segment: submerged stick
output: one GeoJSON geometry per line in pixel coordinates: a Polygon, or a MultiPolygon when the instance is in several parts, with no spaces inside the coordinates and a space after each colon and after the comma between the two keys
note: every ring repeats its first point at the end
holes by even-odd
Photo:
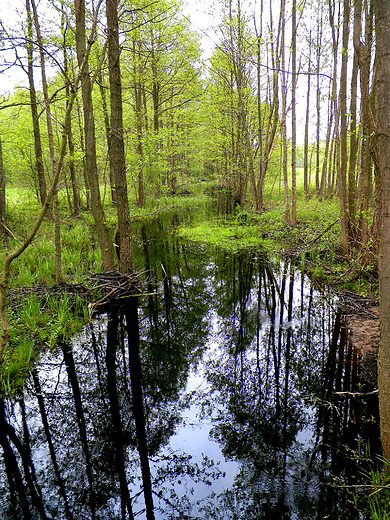
{"type": "Polygon", "coordinates": [[[378,394],[378,390],[373,390],[373,391],[365,393],[363,392],[352,392],[346,391],[334,392],[334,395],[349,397],[361,397],[378,394]]]}

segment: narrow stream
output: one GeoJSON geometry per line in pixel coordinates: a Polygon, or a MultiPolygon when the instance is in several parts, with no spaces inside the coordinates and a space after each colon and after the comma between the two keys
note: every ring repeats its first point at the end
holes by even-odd
{"type": "Polygon", "coordinates": [[[28,381],[21,398],[0,400],[0,519],[46,518],[51,519],[223,519],[232,520],[279,519],[366,518],[355,510],[349,492],[333,485],[358,482],[365,468],[365,455],[379,451],[376,395],[354,400],[335,396],[335,391],[352,391],[365,385],[359,376],[359,358],[350,341],[335,299],[313,287],[307,277],[285,259],[268,259],[258,250],[230,253],[181,239],[173,233],[180,216],[174,214],[168,222],[158,219],[137,229],[136,266],[148,271],[145,295],[94,319],[70,345],[60,345],[55,352],[43,356],[28,381]]]}

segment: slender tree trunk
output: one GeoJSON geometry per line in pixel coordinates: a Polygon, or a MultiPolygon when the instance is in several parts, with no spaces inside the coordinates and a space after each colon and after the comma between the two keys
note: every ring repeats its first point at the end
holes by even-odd
{"type": "Polygon", "coordinates": [[[143,206],[145,203],[144,180],[144,168],[143,145],[143,112],[142,89],[142,83],[141,79],[142,71],[142,67],[140,61],[141,49],[140,40],[138,40],[133,42],[134,58],[134,82],[135,102],[136,124],[137,141],[136,152],[138,159],[138,189],[137,206],[143,206]]]}
{"type": "MultiPolygon", "coordinates": [[[[52,123],[52,117],[46,76],[43,40],[41,34],[35,0],[31,0],[31,4],[35,26],[35,29],[40,51],[42,86],[45,106],[47,127],[51,164],[52,177],[54,177],[56,168],[56,156],[54,142],[54,137],[52,123]]],[[[55,230],[54,234],[55,250],[55,274],[57,282],[62,282],[63,278],[61,260],[61,247],[60,224],[60,213],[58,195],[58,185],[53,193],[54,218],[55,230]]]]}
{"type": "Polygon", "coordinates": [[[288,173],[287,167],[288,161],[287,131],[286,128],[287,104],[287,85],[285,67],[285,0],[281,0],[280,20],[281,28],[281,40],[280,49],[281,53],[282,83],[282,112],[283,116],[282,125],[282,137],[283,157],[282,164],[284,187],[284,205],[285,209],[284,214],[286,223],[291,223],[290,212],[289,196],[288,173]]]}
{"type": "Polygon", "coordinates": [[[348,47],[349,31],[350,0],[344,0],[343,5],[343,47],[341,71],[340,82],[340,95],[339,93],[340,105],[340,166],[338,179],[339,183],[340,216],[341,232],[341,240],[344,254],[348,254],[349,250],[348,220],[347,207],[347,185],[346,181],[348,157],[347,140],[347,78],[348,47]]]}
{"type": "Polygon", "coordinates": [[[350,111],[350,118],[349,133],[350,137],[349,142],[349,153],[348,176],[348,226],[350,238],[354,239],[356,236],[355,222],[356,206],[356,170],[358,147],[357,106],[358,63],[356,54],[354,55],[351,84],[350,111]]]}
{"type": "MultiPolygon", "coordinates": [[[[105,91],[106,87],[103,82],[103,78],[101,72],[99,72],[98,79],[99,88],[102,102],[102,108],[104,116],[105,127],[106,133],[107,147],[109,150],[110,142],[110,123],[106,97],[106,93],[105,91]]],[[[116,198],[115,183],[114,173],[111,160],[109,162],[109,182],[111,194],[111,200],[114,204],[116,202],[116,198]]]]}
{"type": "MultiPolygon", "coordinates": [[[[371,193],[370,187],[372,176],[372,161],[370,149],[371,135],[374,128],[374,123],[371,109],[370,86],[370,69],[371,63],[373,20],[372,3],[366,15],[365,43],[361,43],[361,34],[362,0],[355,0],[355,19],[354,42],[355,51],[357,54],[360,72],[361,108],[361,130],[362,136],[360,166],[360,183],[362,187],[361,194],[360,216],[359,225],[361,247],[364,248],[368,242],[368,210],[370,205],[371,193]]],[[[375,214],[377,215],[381,205],[375,204],[375,214]]]]}
{"type": "Polygon", "coordinates": [[[2,235],[5,241],[7,234],[6,227],[5,229],[6,223],[6,204],[5,181],[5,171],[3,162],[2,143],[1,136],[0,138],[0,236],[2,235]]]}
{"type": "Polygon", "coordinates": [[[80,148],[82,156],[82,164],[83,178],[85,190],[86,200],[86,209],[89,210],[91,209],[91,198],[90,193],[89,182],[87,173],[86,168],[86,157],[84,139],[84,130],[82,122],[81,108],[77,97],[76,99],[77,121],[78,122],[79,136],[80,148]]]}
{"type": "MultiPolygon", "coordinates": [[[[70,209],[75,217],[79,216],[80,212],[81,203],[76,174],[74,155],[75,151],[72,128],[72,123],[71,119],[69,123],[68,134],[69,160],[69,170],[72,189],[73,201],[73,208],[70,209]]],[[[69,73],[69,62],[67,50],[67,26],[64,15],[62,15],[62,21],[63,43],[64,65],[65,78],[67,78],[69,73]]],[[[68,80],[65,87],[67,104],[70,96],[70,86],[68,80]]],[[[64,9],[64,5],[62,3],[62,9],[64,9]]],[[[71,204],[69,200],[69,207],[71,204]]]]}
{"type": "Polygon", "coordinates": [[[120,270],[126,272],[134,269],[133,243],[127,189],[126,169],[124,144],[123,123],[122,92],[121,87],[120,56],[120,52],[117,8],[118,0],[106,0],[106,10],[108,33],[108,52],[111,114],[110,123],[110,134],[109,151],[110,161],[114,172],[119,235],[120,255],[120,270]]]}
{"type": "Polygon", "coordinates": [[[321,94],[320,73],[322,50],[323,19],[322,7],[320,7],[319,14],[319,21],[317,29],[316,58],[317,87],[316,90],[316,113],[317,117],[316,120],[316,158],[315,181],[317,195],[320,191],[320,141],[321,119],[321,94]]]}
{"type": "Polygon", "coordinates": [[[340,21],[339,17],[335,20],[335,2],[329,2],[329,19],[331,27],[332,41],[333,67],[333,74],[331,98],[331,114],[334,118],[334,127],[330,144],[328,178],[328,197],[330,200],[334,187],[334,172],[336,168],[338,172],[339,142],[339,106],[337,92],[338,82],[337,84],[338,71],[338,55],[339,31],[340,21]]]}
{"type": "MultiPolygon", "coordinates": [[[[326,189],[326,185],[328,170],[328,162],[331,162],[331,159],[329,151],[330,147],[330,142],[332,130],[333,122],[333,101],[331,100],[328,104],[328,119],[326,136],[325,141],[324,157],[323,160],[321,178],[319,197],[322,198],[324,194],[326,189]]],[[[330,196],[330,191],[328,186],[328,199],[330,196]]]]}
{"type": "MultiPolygon", "coordinates": [[[[308,158],[309,150],[309,132],[310,110],[310,102],[311,80],[311,74],[309,73],[307,77],[307,84],[306,107],[305,127],[304,132],[304,195],[309,195],[309,170],[308,172],[309,164],[308,158]]],[[[309,37],[308,64],[308,69],[310,73],[311,67],[311,52],[312,46],[311,31],[310,27],[309,37]]]]}
{"type": "Polygon", "coordinates": [[[33,67],[33,35],[31,14],[30,1],[26,0],[27,24],[28,39],[27,44],[28,71],[29,89],[31,111],[33,128],[35,157],[36,169],[38,180],[39,193],[41,204],[42,206],[46,200],[47,190],[43,160],[41,139],[37,106],[37,100],[34,82],[33,67]]]}
{"type": "Polygon", "coordinates": [[[291,223],[294,227],[296,224],[296,86],[297,82],[296,67],[296,31],[297,27],[296,22],[296,0],[293,0],[292,11],[292,38],[291,42],[292,52],[292,102],[291,100],[292,108],[292,121],[291,152],[291,223]]]}
{"type": "MultiPolygon", "coordinates": [[[[97,170],[96,147],[94,115],[92,99],[92,88],[88,65],[83,72],[82,82],[81,80],[82,90],[84,121],[85,151],[85,170],[90,196],[91,208],[93,215],[102,256],[102,264],[104,270],[110,270],[114,268],[114,264],[113,247],[105,223],[105,217],[101,200],[98,174],[97,170]]],[[[76,26],[76,44],[77,58],[79,67],[84,58],[86,50],[85,35],[85,5],[84,0],[75,0],[76,26]]]]}

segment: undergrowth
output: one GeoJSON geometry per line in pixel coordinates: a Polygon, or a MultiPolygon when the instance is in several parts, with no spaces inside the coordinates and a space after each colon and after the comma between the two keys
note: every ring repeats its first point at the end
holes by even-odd
{"type": "MultiPolygon", "coordinates": [[[[205,193],[216,195],[214,180],[188,185],[182,195],[171,195],[158,199],[149,199],[144,207],[140,208],[133,203],[130,208],[133,221],[151,219],[164,212],[187,210],[193,218],[189,219],[192,223],[179,228],[177,232],[190,240],[204,241],[228,250],[236,250],[255,247],[269,254],[283,254],[294,259],[300,268],[319,281],[375,296],[377,289],[375,262],[356,262],[356,255],[346,259],[341,253],[337,200],[321,201],[299,195],[297,209],[297,225],[293,227],[284,222],[284,208],[277,195],[270,194],[263,212],[254,212],[248,203],[243,209],[238,206],[226,205],[226,200],[218,201],[205,193]],[[210,199],[212,207],[222,202],[223,213],[209,213],[210,199]]],[[[1,390],[6,393],[15,392],[20,387],[29,368],[40,351],[53,347],[56,343],[69,341],[88,319],[87,301],[80,301],[77,309],[70,305],[65,292],[62,299],[50,298],[44,303],[31,296],[16,310],[10,309],[11,335],[11,347],[7,352],[1,367],[1,390]]],[[[66,201],[61,200],[61,216],[62,259],[63,275],[67,283],[83,283],[87,273],[101,271],[101,256],[91,214],[85,209],[78,218],[67,215],[66,201]]],[[[46,218],[34,242],[11,266],[10,290],[22,287],[55,284],[54,265],[55,254],[53,222],[46,218]]],[[[21,243],[39,209],[37,202],[27,190],[14,190],[11,198],[7,203],[7,223],[13,234],[9,239],[7,248],[11,250],[21,243]]],[[[109,233],[113,236],[116,223],[116,208],[107,200],[104,206],[109,233]]],[[[0,254],[0,264],[4,258],[5,252],[4,247],[0,254]]]]}
{"type": "Polygon", "coordinates": [[[13,395],[21,389],[32,365],[36,362],[42,352],[53,349],[59,344],[66,344],[71,340],[72,336],[80,332],[89,315],[87,306],[85,301],[77,295],[71,301],[65,290],[61,295],[49,295],[42,299],[33,293],[9,309],[10,335],[9,348],[7,348],[3,356],[0,374],[0,393],[7,395],[13,395]]]}

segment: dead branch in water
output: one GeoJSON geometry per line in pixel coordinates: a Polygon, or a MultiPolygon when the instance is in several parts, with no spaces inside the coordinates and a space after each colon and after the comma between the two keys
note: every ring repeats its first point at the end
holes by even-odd
{"type": "Polygon", "coordinates": [[[101,296],[100,299],[89,304],[89,308],[94,312],[99,310],[104,306],[114,302],[118,303],[125,298],[143,295],[143,285],[140,279],[142,272],[123,273],[116,271],[107,271],[105,272],[91,274],[87,279],[93,283],[93,290],[98,291],[101,296]]]}

